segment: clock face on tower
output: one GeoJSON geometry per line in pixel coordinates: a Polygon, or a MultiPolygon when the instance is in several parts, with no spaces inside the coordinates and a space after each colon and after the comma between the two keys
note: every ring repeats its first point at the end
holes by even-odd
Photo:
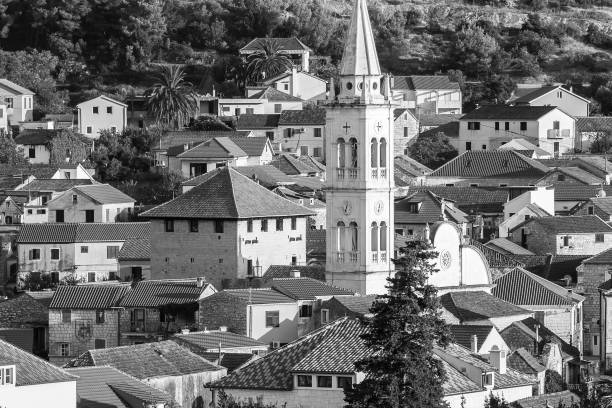
{"type": "Polygon", "coordinates": [[[344,201],[342,208],[343,213],[347,216],[351,214],[352,210],[352,205],[350,201],[344,201]]]}
{"type": "Polygon", "coordinates": [[[381,202],[380,200],[376,202],[374,209],[376,214],[379,215],[381,214],[384,208],[384,204],[382,200],[381,202]]]}

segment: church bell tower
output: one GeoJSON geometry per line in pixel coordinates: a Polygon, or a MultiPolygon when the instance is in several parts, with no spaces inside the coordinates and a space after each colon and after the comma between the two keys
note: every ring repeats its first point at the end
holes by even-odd
{"type": "Polygon", "coordinates": [[[394,245],[393,239],[394,223],[393,192],[394,188],[393,169],[393,110],[395,106],[391,98],[389,77],[381,73],[368,13],[365,0],[356,0],[354,7],[341,63],[339,90],[336,96],[333,83],[326,104],[326,172],[327,176],[326,195],[327,210],[326,221],[326,279],[328,283],[356,291],[362,294],[385,294],[386,279],[393,269],[391,261],[394,245]]]}

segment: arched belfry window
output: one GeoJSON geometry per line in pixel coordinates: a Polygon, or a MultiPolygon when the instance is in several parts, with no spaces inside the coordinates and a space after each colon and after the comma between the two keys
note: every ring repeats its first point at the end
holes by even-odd
{"type": "Polygon", "coordinates": [[[371,167],[373,168],[377,168],[378,166],[378,143],[376,139],[372,137],[371,142],[371,167]]]}
{"type": "Polygon", "coordinates": [[[343,221],[339,221],[337,224],[337,248],[338,252],[344,252],[346,249],[346,229],[345,225],[343,221]]]}
{"type": "Polygon", "coordinates": [[[358,242],[358,227],[356,222],[351,222],[349,225],[350,236],[351,242],[350,241],[351,247],[351,251],[353,252],[357,252],[359,243],[358,242]]]}
{"type": "Polygon", "coordinates": [[[383,168],[387,167],[387,143],[385,138],[382,138],[380,142],[380,148],[379,152],[380,154],[380,159],[379,164],[381,168],[383,168]]]}
{"type": "Polygon", "coordinates": [[[352,138],[349,140],[350,150],[350,161],[351,159],[350,165],[353,169],[358,167],[358,146],[356,138],[352,138]]]}
{"type": "Polygon", "coordinates": [[[380,225],[380,251],[387,251],[387,226],[385,222],[383,220],[380,225]]]}
{"type": "Polygon", "coordinates": [[[342,168],[346,167],[346,156],[345,145],[345,141],[342,137],[337,140],[337,154],[338,168],[342,168]]]}
{"type": "Polygon", "coordinates": [[[379,228],[377,223],[376,222],[372,222],[371,227],[371,251],[378,251],[378,244],[379,228]]]}

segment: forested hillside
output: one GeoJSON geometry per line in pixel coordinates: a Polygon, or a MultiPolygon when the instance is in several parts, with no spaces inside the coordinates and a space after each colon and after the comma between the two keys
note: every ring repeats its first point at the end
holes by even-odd
{"type": "MultiPolygon", "coordinates": [[[[64,111],[67,106],[101,91],[119,97],[138,92],[149,85],[148,71],[152,63],[167,62],[188,64],[191,81],[202,91],[210,91],[214,84],[217,90],[227,95],[240,93],[239,85],[246,75],[236,51],[254,37],[298,37],[319,55],[330,55],[334,63],[339,59],[351,2],[344,0],[0,0],[0,60],[0,77],[9,77],[39,93],[38,105],[43,112],[64,111]],[[62,92],[54,92],[57,84],[62,92]]],[[[585,0],[426,1],[369,0],[369,6],[381,62],[385,69],[395,74],[419,74],[448,73],[462,84],[467,105],[505,99],[516,82],[545,81],[568,83],[594,100],[596,112],[611,113],[612,108],[612,3],[608,0],[596,2],[585,0]]],[[[334,64],[316,68],[319,75],[327,77],[335,74],[334,64]]]]}

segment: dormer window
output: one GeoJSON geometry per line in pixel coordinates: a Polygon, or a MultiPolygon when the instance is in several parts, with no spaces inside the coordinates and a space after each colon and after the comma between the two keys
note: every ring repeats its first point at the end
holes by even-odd
{"type": "Polygon", "coordinates": [[[13,365],[11,366],[6,366],[0,367],[0,386],[11,385],[15,386],[15,366],[13,365]]]}
{"type": "Polygon", "coordinates": [[[415,214],[416,214],[419,212],[420,206],[421,203],[409,203],[408,206],[408,212],[415,214]]]}
{"type": "Polygon", "coordinates": [[[485,387],[493,387],[494,384],[493,373],[483,373],[482,376],[482,386],[485,387]]]}

